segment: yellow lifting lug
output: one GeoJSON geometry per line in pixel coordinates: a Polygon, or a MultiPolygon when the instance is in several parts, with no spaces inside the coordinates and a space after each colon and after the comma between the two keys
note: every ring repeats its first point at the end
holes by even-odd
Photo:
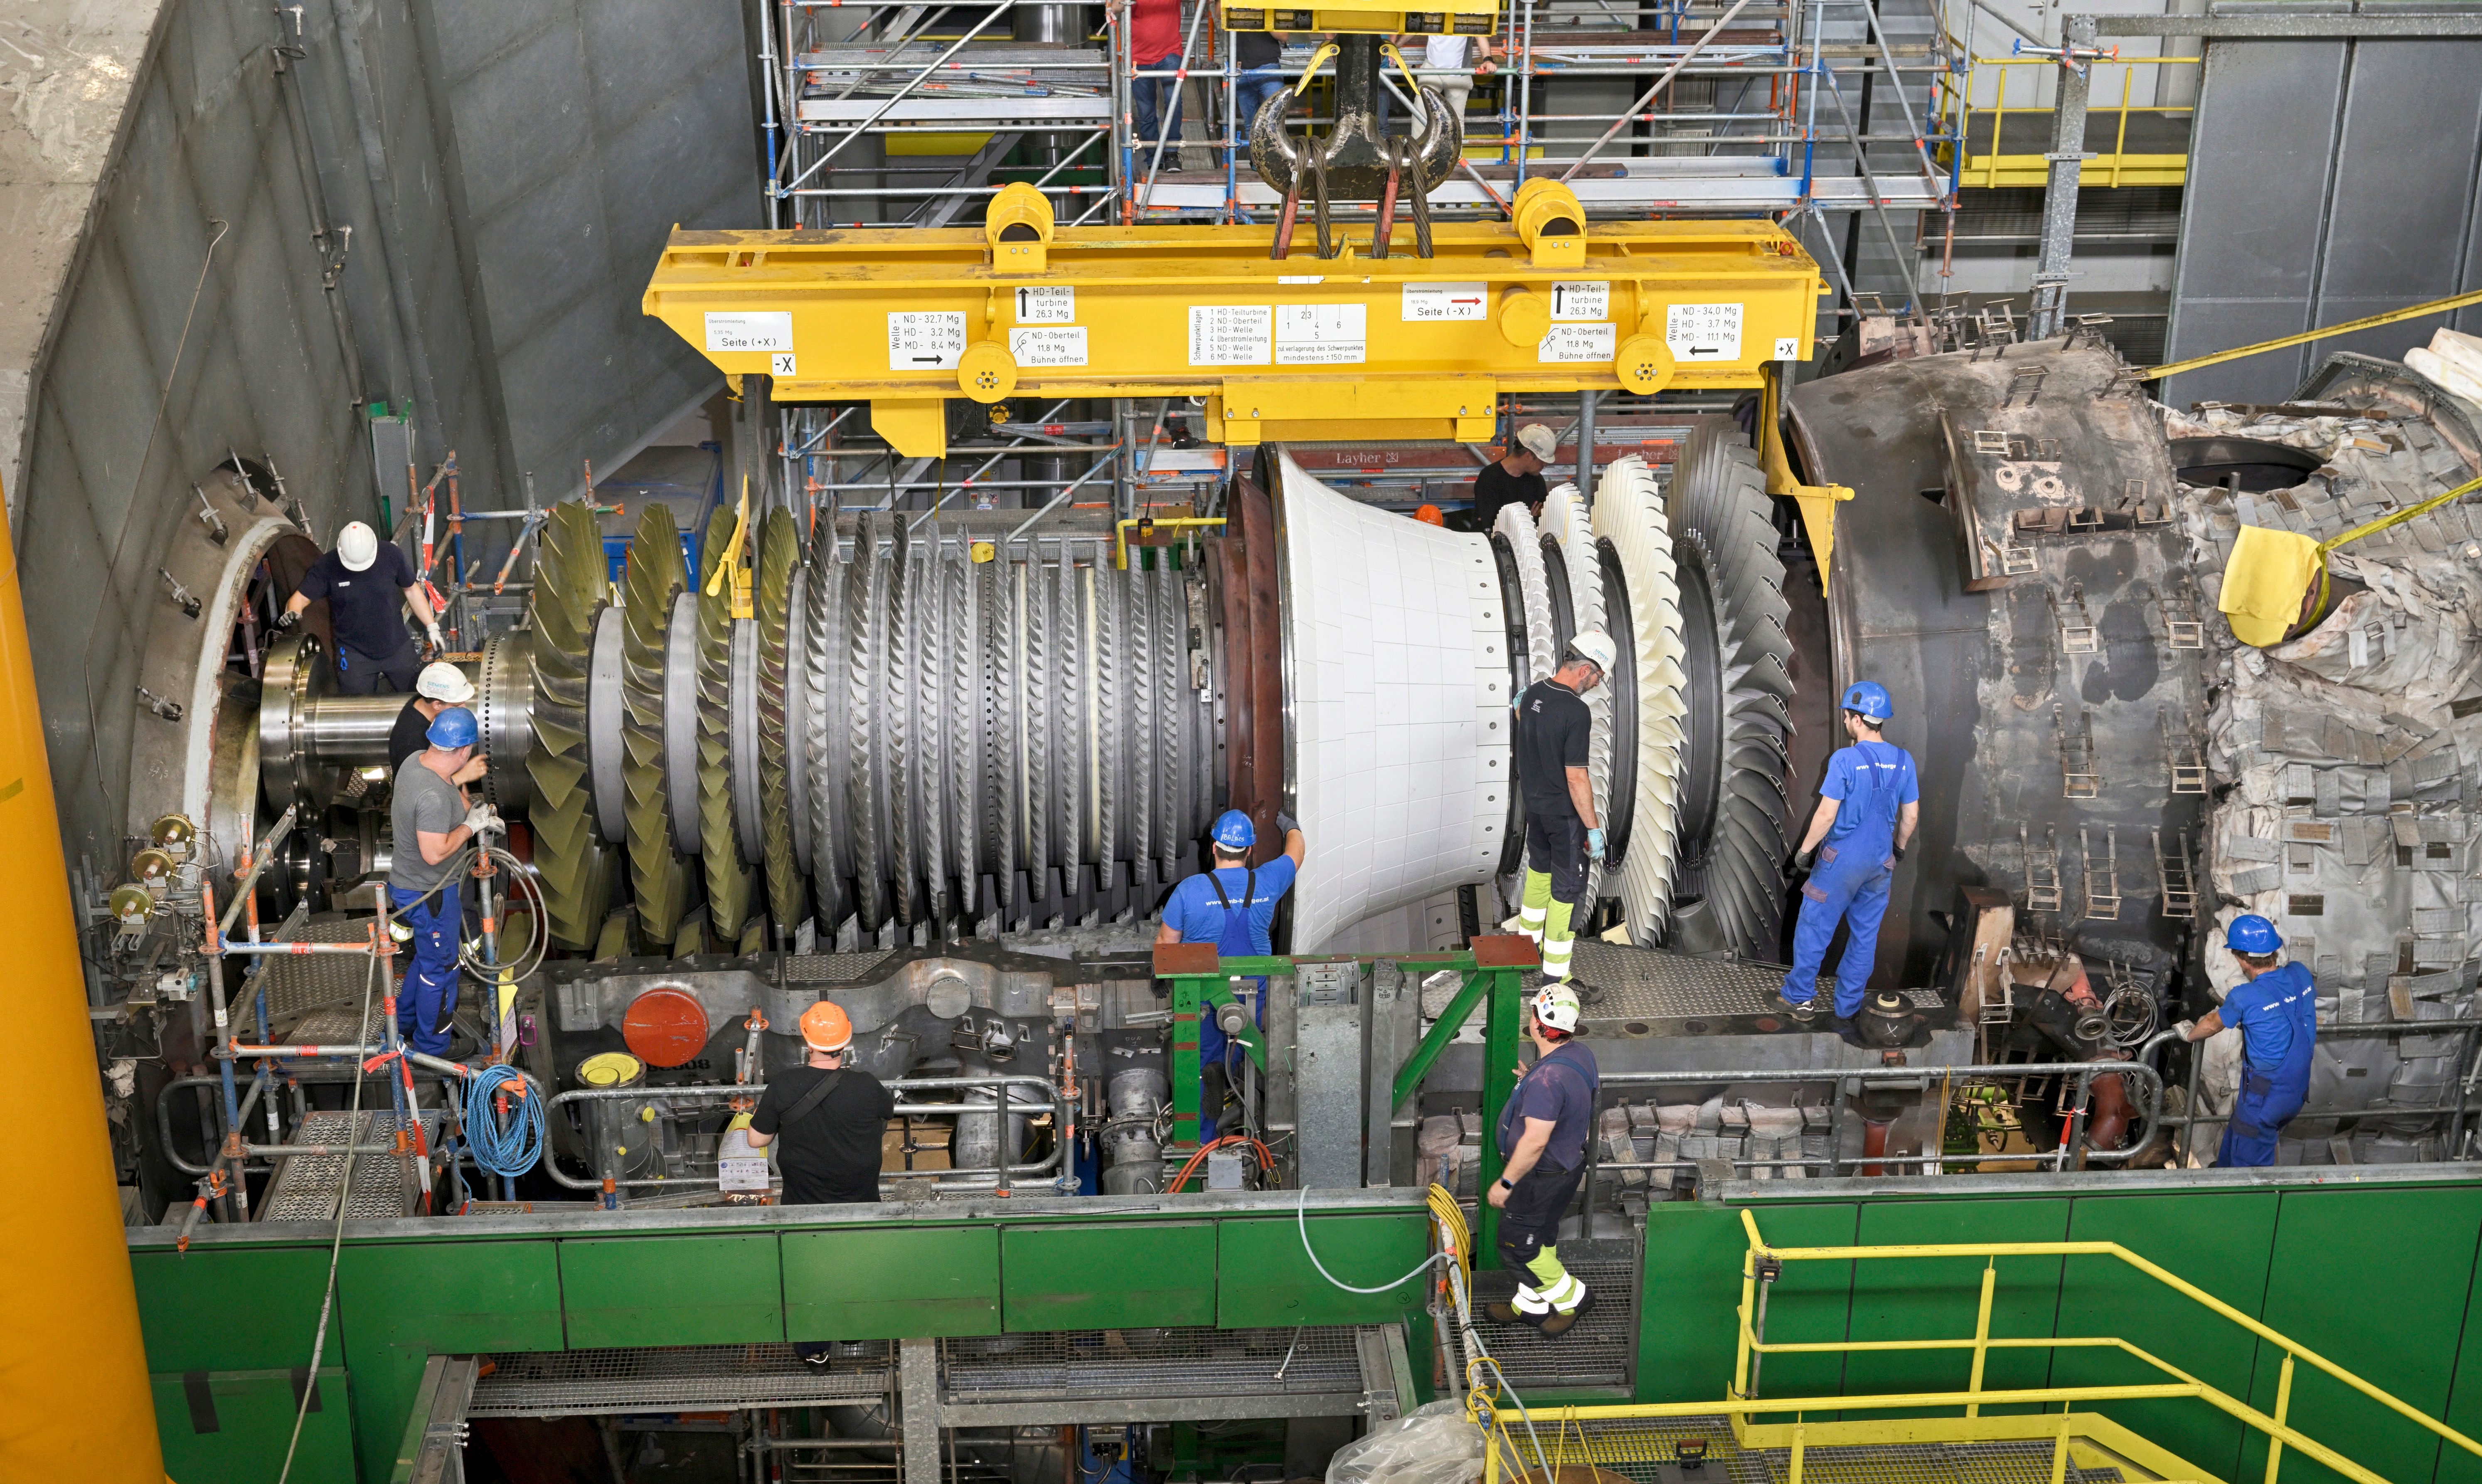
{"type": "Polygon", "coordinates": [[[1316,49],[1293,89],[1294,95],[1298,96],[1307,92],[1314,80],[1321,66],[1340,54],[1340,46],[1333,40],[1324,42],[1316,49]]]}
{"type": "Polygon", "coordinates": [[[1573,192],[1565,184],[1538,176],[1524,182],[1512,204],[1511,215],[1518,235],[1531,253],[1535,268],[1581,268],[1586,260],[1586,213],[1573,192]]]}
{"type": "Polygon", "coordinates": [[[749,476],[745,474],[733,531],[723,559],[703,589],[705,596],[718,596],[729,583],[730,612],[734,619],[754,618],[754,600],[749,564],[744,560],[750,526],[749,496],[749,476]]]}
{"type": "Polygon", "coordinates": [[[1159,531],[1188,528],[1223,528],[1227,523],[1225,517],[1149,517],[1120,520],[1115,527],[1114,564],[1116,569],[1126,570],[1128,547],[1132,545],[1158,545],[1178,543],[1154,541],[1153,536],[1159,531]]]}
{"type": "Polygon", "coordinates": [[[988,209],[984,234],[990,248],[990,266],[995,275],[1042,274],[1047,270],[1048,248],[1055,233],[1055,212],[1049,199],[1024,181],[1007,183],[995,194],[988,209]]]}

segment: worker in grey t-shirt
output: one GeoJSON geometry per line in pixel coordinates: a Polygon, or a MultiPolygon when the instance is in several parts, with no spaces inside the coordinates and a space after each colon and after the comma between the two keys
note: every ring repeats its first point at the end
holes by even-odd
{"type": "Polygon", "coordinates": [[[399,1027],[409,1048],[436,1056],[447,1051],[449,1023],[456,1000],[457,961],[462,920],[460,882],[447,878],[452,859],[480,830],[497,825],[488,804],[469,804],[454,780],[472,758],[479,730],[472,711],[452,706],[431,721],[427,748],[405,760],[395,779],[392,808],[393,855],[388,883],[390,905],[412,932],[412,955],[398,1000],[399,1027]]]}

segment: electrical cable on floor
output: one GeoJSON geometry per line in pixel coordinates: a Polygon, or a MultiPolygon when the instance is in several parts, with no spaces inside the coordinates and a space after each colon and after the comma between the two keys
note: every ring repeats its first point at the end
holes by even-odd
{"type": "Polygon", "coordinates": [[[505,1063],[480,1068],[473,1075],[468,1096],[465,1127],[468,1149],[476,1164],[488,1173],[512,1179],[530,1172],[539,1162],[547,1138],[547,1122],[543,1099],[519,1070],[505,1063]],[[504,1129],[494,1112],[495,1097],[506,1087],[515,1116],[504,1129]]]}
{"type": "MultiPolygon", "coordinates": [[[[350,1197],[353,1175],[360,1156],[350,1153],[344,1158],[330,1255],[319,1321],[292,1432],[277,1484],[286,1484],[304,1420],[317,1390],[326,1336],[331,1314],[341,1251],[342,1232],[350,1211],[350,1197]]],[[[356,1067],[345,1136],[349,1150],[360,1139],[359,1115],[366,1077],[356,1067]]],[[[359,1023],[366,1027],[370,1022],[371,1004],[383,960],[375,952],[370,956],[359,1023]]],[[[419,1120],[419,1110],[409,1108],[407,1117],[419,1120]]]]}

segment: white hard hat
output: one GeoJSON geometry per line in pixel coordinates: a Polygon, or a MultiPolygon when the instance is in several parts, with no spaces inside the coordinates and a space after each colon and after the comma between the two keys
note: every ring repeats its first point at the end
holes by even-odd
{"type": "Polygon", "coordinates": [[[415,690],[420,697],[452,704],[462,705],[472,701],[476,694],[475,687],[459,667],[447,661],[436,661],[424,667],[418,676],[415,690]]]}
{"type": "Polygon", "coordinates": [[[1610,637],[1600,628],[1589,628],[1574,635],[1568,646],[1571,654],[1586,659],[1607,676],[1614,672],[1617,659],[1616,648],[1610,637]]]}
{"type": "Polygon", "coordinates": [[[360,520],[345,524],[339,535],[336,552],[345,569],[357,572],[369,570],[377,560],[379,543],[373,528],[360,520]]]}
{"type": "Polygon", "coordinates": [[[1545,983],[1538,991],[1532,1000],[1532,1008],[1536,1020],[1542,1025],[1567,1033],[1574,1033],[1580,1020],[1581,1009],[1578,995],[1564,983],[1545,983]]]}
{"type": "Polygon", "coordinates": [[[1556,437],[1546,426],[1536,422],[1520,428],[1517,435],[1517,442],[1524,449],[1546,463],[1553,459],[1557,450],[1556,437]]]}

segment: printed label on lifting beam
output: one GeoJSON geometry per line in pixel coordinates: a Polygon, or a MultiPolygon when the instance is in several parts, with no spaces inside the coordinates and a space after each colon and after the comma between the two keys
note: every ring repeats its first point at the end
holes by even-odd
{"type": "Polygon", "coordinates": [[[1017,322],[1021,325],[1069,325],[1075,322],[1075,289],[1069,286],[1019,286],[1013,290],[1017,322]]]}
{"type": "Polygon", "coordinates": [[[1482,281],[1407,284],[1401,288],[1401,320],[1408,323],[1465,321],[1481,321],[1487,318],[1488,305],[1487,285],[1482,281]]]}
{"type": "Polygon", "coordinates": [[[1666,344],[1679,364],[1736,362],[1741,357],[1743,307],[1742,304],[1679,304],[1666,306],[1666,344]]]}
{"type": "Polygon", "coordinates": [[[1550,319],[1555,322],[1590,322],[1609,319],[1610,308],[1610,284],[1608,280],[1587,280],[1583,281],[1558,281],[1550,284],[1550,319]]]}
{"type": "Polygon", "coordinates": [[[1554,325],[1538,346],[1539,363],[1612,363],[1617,354],[1616,325],[1605,323],[1589,325],[1554,325]]]}
{"type": "Polygon", "coordinates": [[[1088,367],[1088,329],[1081,326],[1057,328],[1012,329],[1009,332],[1009,350],[1021,368],[1088,367]]]}
{"type": "Polygon", "coordinates": [[[1273,306],[1266,305],[1195,305],[1189,306],[1188,363],[1193,366],[1223,365],[1270,365],[1273,306]]]}
{"type": "Polygon", "coordinates": [[[1365,306],[1360,304],[1285,305],[1278,310],[1275,319],[1276,361],[1285,364],[1354,364],[1365,361],[1365,306]]]}
{"type": "Polygon", "coordinates": [[[794,352],[790,311],[709,311],[704,314],[705,350],[710,353],[756,352],[763,353],[794,352]]]}
{"type": "Polygon", "coordinates": [[[903,371],[955,370],[966,346],[966,314],[961,311],[892,311],[887,314],[887,331],[889,369],[903,371]]]}

